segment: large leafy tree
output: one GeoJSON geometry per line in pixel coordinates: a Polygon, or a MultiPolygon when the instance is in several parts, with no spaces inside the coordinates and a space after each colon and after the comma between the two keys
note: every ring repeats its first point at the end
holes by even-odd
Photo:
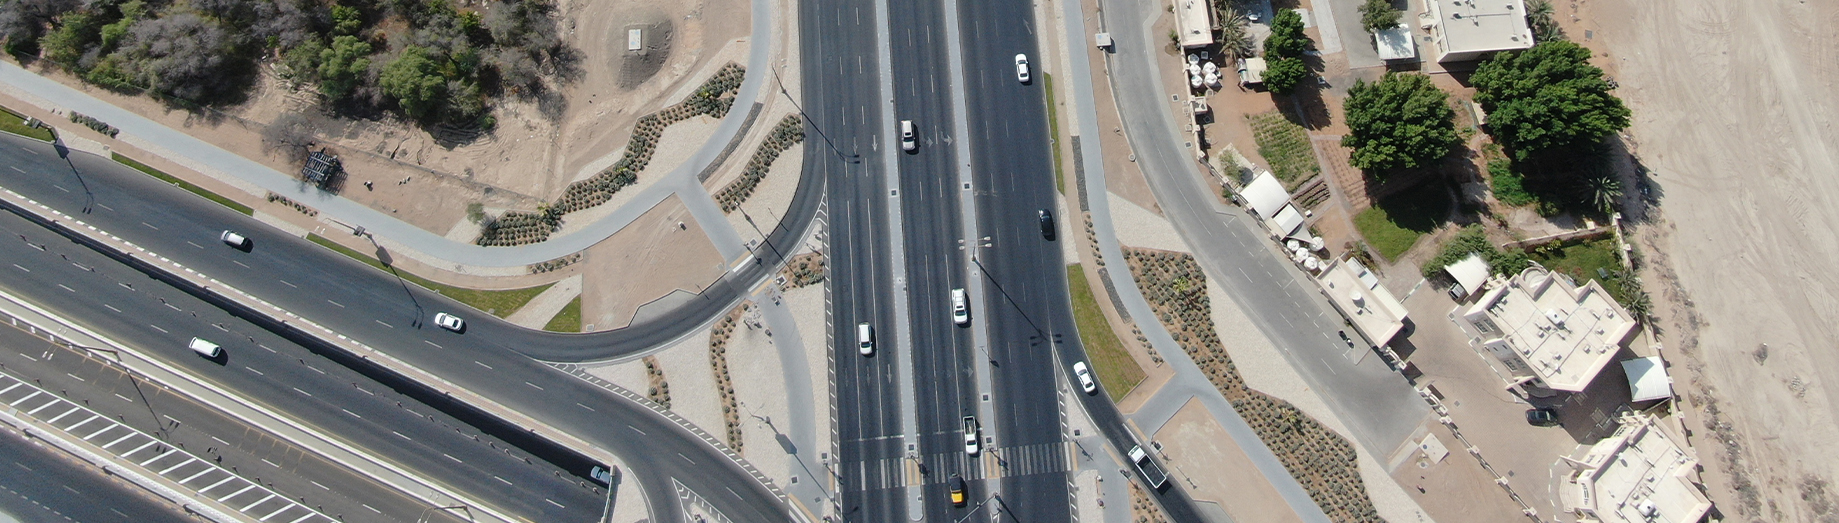
{"type": "Polygon", "coordinates": [[[1525,51],[1501,53],[1481,64],[1470,79],[1477,92],[1475,99],[1488,113],[1489,131],[1499,143],[1523,160],[1546,151],[1587,149],[1628,126],[1630,113],[1621,100],[1610,93],[1611,85],[1604,79],[1602,70],[1589,64],[1590,50],[1563,40],[1542,42],[1525,51]]]}
{"type": "Polygon", "coordinates": [[[1454,114],[1448,103],[1447,94],[1432,84],[1429,77],[1421,74],[1389,73],[1376,83],[1357,82],[1349,88],[1344,108],[1346,123],[1351,131],[1342,139],[1342,144],[1353,149],[1350,165],[1372,171],[1423,167],[1435,164],[1461,143],[1453,124],[1454,114]]]}
{"type": "Polygon", "coordinates": [[[1359,8],[1363,26],[1369,33],[1375,33],[1395,27],[1399,24],[1399,17],[1403,14],[1401,10],[1394,8],[1391,0],[1366,0],[1359,8]]]}
{"type": "Polygon", "coordinates": [[[384,93],[396,101],[405,114],[413,118],[421,118],[428,115],[445,99],[446,80],[439,72],[438,65],[428,57],[426,48],[411,45],[406,47],[398,57],[384,68],[377,82],[384,93]]]}
{"type": "MultiPolygon", "coordinates": [[[[334,37],[331,48],[320,48],[317,69],[320,89],[324,95],[333,100],[344,99],[361,82],[371,66],[370,55],[373,49],[369,43],[348,35],[334,37]]],[[[311,41],[301,47],[311,49],[317,46],[316,41],[311,41]]]]}
{"type": "Polygon", "coordinates": [[[1284,57],[1301,57],[1309,42],[1305,34],[1300,14],[1291,9],[1280,9],[1271,22],[1271,33],[1264,42],[1263,47],[1267,60],[1284,57]]]}
{"type": "Polygon", "coordinates": [[[1289,94],[1307,78],[1309,73],[1306,65],[1300,58],[1292,57],[1268,58],[1266,69],[1262,77],[1265,87],[1275,94],[1289,94]]]}

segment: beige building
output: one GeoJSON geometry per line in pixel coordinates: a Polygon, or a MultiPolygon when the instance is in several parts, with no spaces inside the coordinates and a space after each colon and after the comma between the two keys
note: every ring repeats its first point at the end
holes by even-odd
{"type": "Polygon", "coordinates": [[[1408,311],[1379,281],[1377,277],[1356,259],[1342,258],[1331,262],[1317,277],[1317,283],[1329,300],[1353,325],[1358,334],[1375,347],[1386,346],[1402,330],[1408,311]]]}
{"type": "Polygon", "coordinates": [[[1601,370],[1615,359],[1622,347],[1634,334],[1638,323],[1594,279],[1579,287],[1563,275],[1553,273],[1536,264],[1503,283],[1497,282],[1472,305],[1459,305],[1451,314],[1451,318],[1468,337],[1472,347],[1485,350],[1503,364],[1509,373],[1510,387],[1528,386],[1570,392],[1583,391],[1601,370]]]}
{"type": "Polygon", "coordinates": [[[1621,425],[1613,435],[1597,442],[1581,460],[1564,459],[1575,470],[1560,486],[1560,497],[1566,507],[1582,521],[1598,521],[1608,523],[1695,523],[1704,519],[1713,505],[1695,483],[1697,459],[1682,438],[1668,432],[1657,417],[1626,412],[1619,420],[1621,425]]]}
{"type": "Polygon", "coordinates": [[[1533,45],[1533,36],[1526,15],[1523,0],[1429,0],[1426,11],[1421,18],[1422,24],[1434,43],[1439,56],[1436,61],[1443,63],[1475,60],[1493,52],[1526,49],[1533,45]]]}
{"type": "Polygon", "coordinates": [[[1208,0],[1174,0],[1178,38],[1180,46],[1185,49],[1191,49],[1205,47],[1214,43],[1211,24],[1211,5],[1208,0]]]}

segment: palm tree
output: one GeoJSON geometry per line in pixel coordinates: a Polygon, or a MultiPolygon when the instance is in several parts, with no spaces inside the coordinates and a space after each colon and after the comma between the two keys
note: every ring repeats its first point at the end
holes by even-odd
{"type": "Polygon", "coordinates": [[[1554,18],[1554,9],[1549,0],[1529,0],[1526,4],[1527,19],[1537,42],[1562,40],[1566,38],[1554,18]]]}
{"type": "Polygon", "coordinates": [[[1249,20],[1245,13],[1223,1],[1215,3],[1218,14],[1220,36],[1218,40],[1223,54],[1229,55],[1229,59],[1237,59],[1255,56],[1255,44],[1254,39],[1248,29],[1249,20]]]}
{"type": "Polygon", "coordinates": [[[1621,183],[1615,173],[1606,169],[1591,169],[1585,176],[1581,190],[1585,202],[1593,208],[1606,214],[1613,214],[1623,194],[1621,183]]]}

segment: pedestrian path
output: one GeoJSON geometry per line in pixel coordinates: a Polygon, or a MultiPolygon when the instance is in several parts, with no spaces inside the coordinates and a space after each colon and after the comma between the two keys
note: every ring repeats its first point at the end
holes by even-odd
{"type": "Polygon", "coordinates": [[[193,491],[200,498],[209,498],[258,522],[298,523],[331,523],[337,520],[223,468],[214,461],[200,458],[185,450],[168,445],[160,439],[120,423],[9,374],[0,373],[0,405],[5,405],[11,414],[34,418],[66,435],[94,446],[107,453],[116,462],[139,468],[193,491]]]}

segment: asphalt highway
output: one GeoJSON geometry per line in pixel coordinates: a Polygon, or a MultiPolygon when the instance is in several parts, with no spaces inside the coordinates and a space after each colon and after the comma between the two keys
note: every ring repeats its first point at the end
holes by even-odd
{"type": "MultiPolygon", "coordinates": [[[[278,412],[505,512],[534,521],[591,521],[600,514],[605,494],[553,465],[311,351],[9,213],[0,213],[0,234],[8,246],[0,251],[0,288],[203,379],[273,411],[278,412]],[[185,346],[194,335],[225,346],[226,356],[221,363],[196,356],[185,346]]],[[[269,484],[283,485],[295,496],[327,497],[345,507],[337,513],[363,515],[370,508],[410,522],[427,506],[329,463],[140,379],[135,381],[79,354],[43,354],[46,343],[10,327],[0,327],[0,343],[9,347],[8,369],[39,370],[34,377],[59,390],[95,390],[94,406],[121,415],[124,422],[148,422],[143,432],[165,431],[176,438],[189,436],[193,447],[212,450],[269,484]],[[149,417],[150,411],[183,421],[172,428],[149,417]],[[111,394],[117,392],[144,405],[117,404],[111,394]],[[285,467],[263,466],[262,458],[285,467]],[[230,444],[213,444],[212,435],[230,444]],[[313,485],[338,486],[337,492],[313,485]]]]}
{"type": "Polygon", "coordinates": [[[100,470],[65,455],[63,451],[26,438],[8,428],[0,431],[0,468],[7,471],[0,475],[0,521],[9,521],[9,516],[22,523],[62,523],[73,521],[88,523],[186,523],[193,521],[172,505],[122,480],[104,475],[100,470]]]}
{"type": "MultiPolygon", "coordinates": [[[[735,521],[782,521],[789,513],[780,499],[737,464],[687,430],[646,407],[524,356],[523,351],[561,340],[578,345],[605,344],[593,350],[634,351],[651,346],[641,339],[669,339],[658,326],[643,332],[629,328],[604,337],[545,335],[466,312],[466,307],[362,264],[103,158],[75,152],[67,163],[48,145],[9,135],[0,137],[0,160],[11,167],[0,171],[0,184],[215,278],[381,350],[444,379],[619,455],[639,482],[654,518],[669,519],[680,513],[678,483],[735,521]],[[429,321],[436,311],[453,311],[467,318],[470,329],[463,335],[442,331],[429,321]],[[219,231],[235,228],[254,240],[251,252],[240,252],[216,242],[219,231]]],[[[224,346],[234,353],[258,350],[232,343],[224,346]]],[[[772,270],[764,264],[736,272],[772,270]]],[[[576,468],[568,472],[583,477],[587,471],[576,468]]],[[[797,235],[776,229],[772,235],[797,235]]]]}

